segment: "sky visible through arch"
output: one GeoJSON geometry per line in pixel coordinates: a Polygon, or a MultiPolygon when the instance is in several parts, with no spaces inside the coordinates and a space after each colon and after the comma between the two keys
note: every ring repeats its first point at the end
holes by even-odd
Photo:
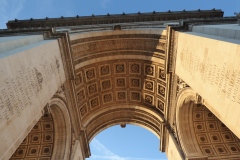
{"type": "Polygon", "coordinates": [[[135,125],[127,124],[125,128],[122,128],[118,125],[111,127],[101,132],[94,138],[90,144],[91,152],[91,156],[88,160],[167,160],[165,153],[161,153],[159,150],[160,140],[151,132],[141,127],[135,125]]]}
{"type": "MultiPolygon", "coordinates": [[[[0,29],[4,29],[8,20],[21,19],[28,19],[32,18],[37,19],[48,17],[51,18],[55,18],[63,16],[66,17],[73,17],[77,15],[82,16],[96,15],[117,14],[127,13],[148,12],[156,11],[157,12],[162,12],[170,10],[172,11],[193,10],[201,9],[202,10],[207,10],[215,8],[224,10],[224,16],[234,16],[234,12],[240,12],[240,0],[0,0],[0,29]]],[[[159,153],[159,141],[155,135],[148,131],[136,126],[128,125],[123,129],[118,126],[114,126],[100,133],[91,143],[91,150],[92,156],[89,160],[161,160],[166,159],[166,156],[159,153]],[[150,147],[148,143],[151,143],[150,147]]]]}

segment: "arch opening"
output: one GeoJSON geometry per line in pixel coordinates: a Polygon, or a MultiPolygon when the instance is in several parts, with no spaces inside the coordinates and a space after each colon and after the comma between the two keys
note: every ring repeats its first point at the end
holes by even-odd
{"type": "Polygon", "coordinates": [[[161,159],[166,158],[166,154],[159,151],[159,139],[153,134],[146,129],[142,127],[137,124],[131,125],[133,124],[128,124],[127,123],[126,128],[122,128],[118,125],[113,126],[102,131],[97,135],[94,137],[90,144],[91,151],[92,155],[89,159],[90,160],[96,159],[100,159],[100,157],[104,157],[107,158],[107,156],[116,156],[112,159],[123,159],[127,157],[129,158],[142,159],[140,158],[149,159],[161,159]],[[106,154],[106,152],[110,153],[111,154],[106,154]]]}

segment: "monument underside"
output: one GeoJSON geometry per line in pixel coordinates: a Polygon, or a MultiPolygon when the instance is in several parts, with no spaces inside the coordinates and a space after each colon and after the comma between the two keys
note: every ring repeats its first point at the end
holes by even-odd
{"type": "Polygon", "coordinates": [[[165,32],[160,30],[154,34],[145,33],[141,31],[127,31],[123,33],[120,31],[111,31],[101,32],[102,36],[84,38],[71,40],[71,48],[73,52],[73,57],[75,68],[76,77],[75,86],[76,95],[78,102],[78,109],[81,122],[86,129],[89,140],[100,131],[112,125],[129,123],[136,124],[143,126],[151,131],[160,138],[161,132],[161,124],[165,110],[165,105],[167,89],[167,78],[164,71],[164,63],[166,39],[165,32]]]}
{"type": "MultiPolygon", "coordinates": [[[[107,31],[98,33],[103,36],[92,37],[92,35],[80,35],[85,38],[73,39],[79,35],[73,35],[71,41],[72,59],[74,66],[75,77],[73,82],[74,86],[73,90],[76,97],[77,106],[75,109],[78,117],[78,120],[85,132],[87,143],[98,133],[105,129],[114,125],[125,124],[134,124],[145,128],[154,133],[158,138],[162,138],[164,134],[164,129],[162,124],[164,121],[164,116],[167,111],[166,104],[168,88],[168,81],[169,77],[165,74],[164,68],[166,40],[166,30],[159,29],[151,33],[148,31],[138,30],[127,31],[123,32],[119,31],[107,31]]],[[[53,148],[44,148],[44,144],[38,142],[43,142],[46,138],[44,133],[40,133],[40,137],[30,135],[36,134],[33,129],[30,133],[29,138],[25,138],[23,142],[13,155],[11,159],[22,158],[42,158],[49,159],[46,155],[51,155],[53,151],[60,148],[50,143],[47,145],[53,148]],[[28,146],[24,143],[28,141],[28,146]]],[[[51,141],[59,139],[52,136],[51,141]]],[[[56,126],[52,130],[56,132],[56,126]]],[[[50,113],[53,114],[53,108],[50,113]]],[[[41,120],[37,123],[41,124],[41,120]]]]}
{"type": "MultiPolygon", "coordinates": [[[[237,23],[235,18],[217,18],[222,16],[222,12],[216,9],[209,11],[185,11],[173,13],[169,12],[165,13],[165,17],[159,13],[112,16],[64,18],[58,19],[10,21],[8,25],[11,29],[0,32],[1,38],[0,45],[4,46],[0,52],[0,56],[4,62],[0,71],[7,79],[11,72],[8,68],[5,75],[4,65],[11,66],[12,70],[33,78],[32,82],[22,79],[22,83],[25,88],[30,84],[32,92],[36,90],[41,100],[41,104],[29,96],[29,100],[34,102],[28,105],[28,110],[22,111],[15,120],[2,121],[1,125],[6,127],[10,130],[19,130],[20,136],[15,133],[10,136],[11,144],[4,141],[5,131],[0,134],[0,140],[8,147],[0,147],[0,158],[7,159],[12,155],[12,159],[20,158],[25,159],[84,159],[90,156],[89,143],[98,133],[114,125],[134,124],[145,128],[154,133],[160,140],[160,151],[166,152],[169,159],[186,159],[190,160],[225,159],[229,157],[239,159],[240,151],[239,129],[231,126],[237,126],[237,119],[227,119],[221,114],[224,107],[214,104],[229,104],[228,107],[235,107],[233,111],[227,113],[229,118],[235,110],[234,117],[238,117],[238,106],[232,103],[221,94],[221,98],[210,100],[211,91],[207,89],[212,87],[211,83],[199,87],[197,72],[192,73],[192,70],[199,71],[205,76],[217,70],[224,78],[225,70],[221,72],[221,68],[208,67],[209,61],[206,65],[207,71],[203,69],[204,61],[198,58],[204,55],[211,55],[209,59],[214,56],[217,49],[213,50],[209,43],[208,26],[198,27],[206,23],[212,24],[229,23],[237,23]],[[29,56],[17,63],[15,69],[12,64],[16,61],[16,57],[24,54],[29,56]],[[178,25],[175,20],[185,17],[187,13],[194,19],[183,20],[178,25]],[[50,83],[48,76],[53,68],[52,81],[56,81],[57,85],[50,83]],[[24,68],[35,71],[30,76],[24,68]],[[30,124],[20,124],[22,119],[27,120],[30,124]],[[38,91],[32,84],[41,85],[38,91]],[[202,34],[192,32],[192,28],[202,34]],[[59,26],[53,29],[48,26],[59,26]],[[39,36],[28,36],[35,33],[39,36]],[[3,36],[14,36],[8,39],[3,36]],[[190,70],[192,77],[187,76],[190,70]],[[197,39],[197,43],[190,41],[197,39]],[[52,64],[47,64],[50,59],[52,64]],[[228,124],[234,121],[234,125],[228,124]],[[205,87],[204,92],[200,89],[205,87]],[[34,107],[35,102],[38,107],[34,107]]],[[[0,105],[1,117],[4,118],[5,112],[11,109],[7,108],[12,100],[12,88],[8,82],[0,76],[0,105]],[[8,92],[6,87],[11,88],[8,92]]],[[[220,45],[227,45],[219,47],[239,48],[237,43],[223,43],[222,39],[226,40],[225,36],[221,38],[215,36],[224,36],[233,33],[221,26],[216,32],[212,33],[213,41],[220,45]]],[[[231,89],[237,82],[235,74],[225,73],[232,76],[231,81],[226,77],[223,81],[222,87],[229,85],[231,89]]],[[[234,42],[238,42],[238,30],[236,26],[230,26],[235,29],[234,42]]],[[[238,49],[233,56],[228,52],[228,59],[234,59],[238,49]]],[[[21,85],[16,88],[18,97],[21,90],[21,85]]],[[[233,89],[236,96],[239,89],[233,89]]],[[[12,79],[18,79],[18,75],[12,79]]]]}

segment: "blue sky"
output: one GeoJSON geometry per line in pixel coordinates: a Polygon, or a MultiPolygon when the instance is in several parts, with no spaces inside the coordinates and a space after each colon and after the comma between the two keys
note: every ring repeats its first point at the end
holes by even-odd
{"type": "Polygon", "coordinates": [[[81,15],[81,16],[94,14],[99,16],[99,14],[104,15],[108,13],[117,13],[121,14],[122,12],[129,13],[143,12],[162,11],[175,10],[175,11],[184,9],[189,10],[206,9],[210,9],[214,8],[219,9],[221,8],[225,13],[226,16],[233,15],[234,12],[240,12],[240,0],[63,0],[0,0],[0,28],[6,28],[5,24],[8,20],[19,19],[23,19],[52,17],[71,16],[81,15]]]}
{"type": "Polygon", "coordinates": [[[159,146],[160,142],[158,138],[151,132],[143,128],[133,125],[128,124],[125,128],[121,128],[120,125],[114,126],[107,129],[101,132],[94,138],[90,144],[91,151],[92,157],[86,160],[166,160],[166,154],[159,152],[159,146]]]}
{"type": "MultiPolygon", "coordinates": [[[[150,12],[154,11],[161,12],[170,10],[175,11],[183,10],[212,9],[212,8],[221,9],[225,12],[224,16],[234,16],[234,12],[240,12],[240,0],[64,0],[0,0],[0,28],[6,28],[5,23],[9,20],[19,19],[42,18],[48,17],[51,18],[59,17],[63,16],[68,17],[79,15],[80,16],[86,16],[94,14],[97,15],[106,15],[107,13],[114,14],[128,13],[145,12],[150,12]]],[[[90,145],[91,147],[92,158],[87,160],[157,160],[166,159],[165,154],[161,154],[159,151],[159,139],[150,132],[142,128],[130,125],[127,125],[127,127],[123,129],[118,126],[112,127],[104,131],[97,135],[90,145]]]]}

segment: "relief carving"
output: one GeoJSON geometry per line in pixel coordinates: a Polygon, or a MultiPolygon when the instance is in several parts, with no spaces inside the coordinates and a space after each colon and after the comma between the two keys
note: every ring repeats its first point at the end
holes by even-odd
{"type": "Polygon", "coordinates": [[[146,74],[154,76],[153,75],[154,70],[152,66],[146,66],[146,74]]]}
{"type": "Polygon", "coordinates": [[[102,66],[101,69],[101,75],[105,75],[109,74],[109,66],[108,65],[106,66],[102,66]]]}
{"type": "Polygon", "coordinates": [[[139,73],[140,71],[140,66],[137,64],[132,64],[131,67],[131,72],[134,73],[139,73]]]}
{"type": "Polygon", "coordinates": [[[109,94],[105,94],[103,97],[103,99],[105,103],[108,102],[112,101],[112,94],[110,92],[109,94]]]}
{"type": "Polygon", "coordinates": [[[116,87],[125,87],[125,78],[118,78],[117,81],[116,85],[118,86],[116,87]]]}
{"type": "Polygon", "coordinates": [[[196,94],[196,99],[195,103],[198,105],[203,105],[204,103],[204,99],[198,94],[196,94]]]}
{"type": "Polygon", "coordinates": [[[92,108],[94,108],[98,106],[99,106],[99,102],[98,97],[93,99],[90,101],[90,103],[92,108]]]}
{"type": "Polygon", "coordinates": [[[115,69],[115,73],[124,73],[125,71],[125,69],[124,64],[117,64],[115,69]]]}
{"type": "Polygon", "coordinates": [[[145,102],[151,105],[152,105],[153,101],[153,97],[149,95],[145,95],[145,102]]]}
{"type": "Polygon", "coordinates": [[[109,89],[111,88],[111,84],[110,80],[105,80],[107,81],[103,81],[102,84],[102,90],[109,89]]]}
{"type": "Polygon", "coordinates": [[[134,102],[134,100],[139,101],[140,101],[140,93],[136,92],[131,92],[131,98],[134,102]]]}
{"type": "Polygon", "coordinates": [[[158,107],[157,105],[158,109],[160,109],[164,114],[164,103],[162,101],[158,100],[158,107]]]}
{"type": "Polygon", "coordinates": [[[97,92],[97,84],[95,83],[91,85],[88,87],[89,94],[92,94],[97,92]]]}
{"type": "Polygon", "coordinates": [[[117,99],[120,100],[126,100],[126,92],[118,92],[117,95],[117,99]]]}
{"type": "Polygon", "coordinates": [[[84,90],[81,90],[78,94],[77,92],[77,97],[79,102],[85,99],[85,95],[84,90]]]}
{"type": "Polygon", "coordinates": [[[59,73],[60,69],[60,64],[59,60],[55,57],[56,61],[56,67],[59,73]]]}
{"type": "Polygon", "coordinates": [[[95,69],[93,68],[90,69],[86,71],[86,76],[87,80],[90,80],[95,78],[95,69]]]}
{"type": "Polygon", "coordinates": [[[159,84],[158,87],[158,94],[161,94],[159,95],[165,96],[165,88],[159,84]]]}
{"type": "Polygon", "coordinates": [[[159,78],[165,81],[166,79],[166,74],[164,70],[163,69],[159,69],[159,78]]]}
{"type": "Polygon", "coordinates": [[[146,82],[146,89],[151,90],[152,92],[153,88],[153,82],[148,82],[150,81],[146,82]]]}
{"type": "MultiPolygon", "coordinates": [[[[55,94],[55,96],[58,96],[62,98],[67,102],[67,98],[66,97],[64,85],[62,85],[55,94]]],[[[80,98],[85,98],[81,96],[84,96],[82,95],[80,96],[79,94],[79,98],[82,99],[80,98]]],[[[83,93],[82,92],[82,94],[83,94],[83,93]]]]}
{"type": "Polygon", "coordinates": [[[178,77],[177,80],[177,93],[178,93],[184,88],[189,87],[189,85],[183,81],[183,80],[178,77]]]}
{"type": "Polygon", "coordinates": [[[140,86],[140,79],[136,78],[131,78],[131,87],[139,88],[140,86]]]}
{"type": "Polygon", "coordinates": [[[38,83],[38,84],[40,87],[40,89],[42,89],[43,77],[41,72],[40,72],[35,68],[34,67],[36,76],[38,83]]]}

